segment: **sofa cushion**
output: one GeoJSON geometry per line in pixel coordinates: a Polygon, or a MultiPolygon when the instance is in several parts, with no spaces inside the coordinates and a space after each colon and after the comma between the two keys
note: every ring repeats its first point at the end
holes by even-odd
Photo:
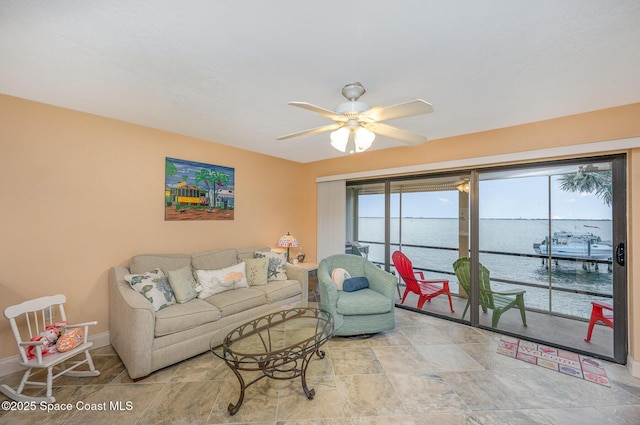
{"type": "Polygon", "coordinates": [[[191,264],[191,256],[184,254],[165,254],[159,255],[145,254],[132,257],[130,267],[130,271],[135,274],[147,272],[159,268],[166,274],[168,271],[177,270],[191,264]]]}
{"type": "Polygon", "coordinates": [[[351,278],[351,276],[347,270],[343,268],[335,268],[332,272],[331,277],[333,282],[338,290],[342,291],[343,289],[343,285],[344,281],[350,278],[351,278]]]}
{"type": "Polygon", "coordinates": [[[214,306],[200,299],[195,299],[183,304],[176,304],[161,310],[156,313],[155,330],[155,336],[158,337],[194,328],[201,325],[219,320],[222,316],[220,311],[214,306]]]}
{"type": "Polygon", "coordinates": [[[270,252],[271,248],[265,245],[256,246],[247,248],[241,248],[237,249],[237,253],[238,261],[242,261],[251,258],[255,258],[255,252],[270,252]]]}
{"type": "Polygon", "coordinates": [[[137,274],[133,274],[125,275],[124,278],[130,285],[132,289],[140,293],[152,304],[155,312],[176,303],[175,297],[167,278],[164,274],[161,269],[157,268],[154,271],[137,274]]]}
{"type": "Polygon", "coordinates": [[[245,272],[245,263],[243,262],[226,268],[215,270],[196,270],[195,273],[199,283],[203,287],[198,296],[200,298],[206,298],[215,294],[226,291],[233,290],[240,288],[247,288],[248,284],[245,272]]]}
{"type": "Polygon", "coordinates": [[[342,291],[338,293],[338,299],[336,309],[338,313],[346,316],[355,315],[378,314],[390,312],[393,308],[392,300],[369,288],[365,288],[355,292],[346,292],[342,291]]]}
{"type": "Polygon", "coordinates": [[[194,278],[191,267],[187,266],[178,270],[170,271],[168,273],[168,279],[175,296],[178,303],[184,303],[197,297],[198,293],[202,288],[200,284],[194,278]]]}
{"type": "Polygon", "coordinates": [[[285,281],[273,281],[263,286],[254,287],[264,292],[267,303],[272,303],[292,297],[298,295],[302,292],[300,283],[296,280],[287,280],[285,281]]]}
{"type": "Polygon", "coordinates": [[[343,290],[346,292],[353,292],[364,289],[369,287],[369,282],[367,278],[363,276],[356,277],[352,277],[347,279],[343,282],[343,290]]]}
{"type": "Polygon", "coordinates": [[[269,252],[259,251],[254,253],[255,258],[268,258],[268,272],[267,281],[278,281],[287,280],[286,269],[286,253],[282,252],[269,252]]]}
{"type": "Polygon", "coordinates": [[[255,288],[241,288],[231,291],[226,291],[209,297],[203,300],[213,305],[219,309],[223,318],[230,316],[236,313],[245,311],[258,306],[266,304],[266,297],[263,291],[259,290],[260,286],[255,288]]]}
{"type": "Polygon", "coordinates": [[[234,249],[221,249],[219,250],[213,250],[196,253],[191,255],[191,264],[195,270],[199,269],[208,270],[227,268],[238,263],[237,258],[237,251],[234,249]]]}
{"type": "Polygon", "coordinates": [[[257,286],[266,285],[268,281],[267,279],[268,273],[268,258],[249,258],[244,260],[246,267],[246,274],[248,282],[250,286],[257,286]]]}

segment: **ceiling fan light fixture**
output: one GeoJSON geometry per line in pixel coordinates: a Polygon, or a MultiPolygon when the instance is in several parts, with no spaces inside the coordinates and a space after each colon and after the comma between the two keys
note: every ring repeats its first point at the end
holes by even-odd
{"type": "Polygon", "coordinates": [[[426,137],[383,123],[384,121],[434,112],[432,105],[422,99],[418,99],[385,107],[379,106],[371,107],[366,103],[358,100],[366,91],[361,83],[357,82],[345,85],[341,93],[348,100],[338,105],[334,111],[305,102],[289,102],[290,105],[314,112],[321,116],[333,120],[331,124],[275,138],[280,140],[326,132],[331,132],[330,137],[332,147],[341,152],[355,153],[362,152],[370,148],[374,141],[376,134],[388,138],[396,140],[408,145],[419,145],[427,141],[426,137]]]}
{"type": "Polygon", "coordinates": [[[359,127],[355,133],[355,140],[356,152],[362,152],[370,148],[375,138],[375,133],[372,132],[363,127],[359,127]]]}
{"type": "Polygon", "coordinates": [[[457,185],[456,188],[461,192],[465,193],[469,193],[470,189],[470,184],[468,180],[464,180],[464,181],[457,185]]]}
{"type": "Polygon", "coordinates": [[[349,139],[350,131],[347,127],[342,127],[330,133],[331,144],[334,148],[341,152],[346,152],[346,147],[349,139]]]}

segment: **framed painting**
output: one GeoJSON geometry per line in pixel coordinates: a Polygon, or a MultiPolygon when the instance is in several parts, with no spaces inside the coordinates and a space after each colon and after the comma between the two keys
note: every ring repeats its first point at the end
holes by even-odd
{"type": "Polygon", "coordinates": [[[205,220],[234,220],[234,183],[235,177],[234,168],[166,157],[165,172],[165,221],[205,220]]]}

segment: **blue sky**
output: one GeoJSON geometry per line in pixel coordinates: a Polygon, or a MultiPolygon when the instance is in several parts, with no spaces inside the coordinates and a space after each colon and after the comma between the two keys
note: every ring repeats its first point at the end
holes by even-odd
{"type": "Polygon", "coordinates": [[[229,180],[226,187],[233,187],[235,184],[235,175],[234,168],[219,165],[202,163],[198,162],[167,157],[166,160],[172,162],[175,166],[177,170],[177,174],[174,176],[166,176],[166,185],[174,185],[184,180],[183,176],[187,176],[187,182],[191,184],[195,184],[195,173],[205,168],[207,169],[225,173],[229,178],[229,180]]]}
{"type": "MultiPolygon", "coordinates": [[[[480,218],[501,218],[546,219],[549,214],[547,177],[529,177],[525,178],[484,181],[480,182],[480,218]]],[[[553,182],[551,216],[555,219],[572,219],[611,220],[611,207],[606,205],[601,199],[592,194],[561,191],[553,182]]],[[[409,217],[452,218],[458,217],[458,191],[441,191],[439,192],[408,193],[402,194],[403,204],[402,216],[409,217]]],[[[384,215],[384,195],[379,195],[360,196],[360,215],[366,217],[380,217],[384,215]]],[[[392,199],[392,216],[398,216],[399,212],[397,194],[392,199]]]]}

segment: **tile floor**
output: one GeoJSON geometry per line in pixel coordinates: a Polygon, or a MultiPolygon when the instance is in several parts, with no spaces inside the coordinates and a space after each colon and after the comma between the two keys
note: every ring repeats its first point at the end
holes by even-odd
{"type": "MultiPolygon", "coordinates": [[[[93,350],[94,361],[103,374],[95,378],[62,378],[55,389],[58,406],[70,402],[71,411],[0,412],[0,424],[230,424],[277,425],[372,425],[525,424],[640,425],[640,379],[632,378],[625,366],[606,362],[606,369],[613,385],[609,388],[534,366],[497,354],[498,334],[396,308],[397,329],[366,339],[333,338],[324,347],[328,355],[323,359],[314,358],[307,373],[309,386],[317,391],[313,401],[305,397],[298,380],[288,381],[262,380],[248,388],[243,406],[235,416],[229,416],[225,406],[237,400],[239,389],[237,380],[220,359],[206,353],[155,373],[142,381],[133,384],[111,346],[93,350]],[[109,409],[109,403],[121,402],[121,410],[109,409]],[[90,410],[107,406],[107,411],[90,410]]],[[[20,377],[16,374],[0,378],[0,383],[14,383],[20,377]]]]}
{"type": "MultiPolygon", "coordinates": [[[[514,334],[526,339],[540,340],[544,343],[554,344],[579,350],[584,354],[602,358],[613,359],[613,330],[600,322],[594,328],[591,342],[585,342],[588,326],[588,321],[546,314],[530,310],[526,310],[527,327],[523,326],[519,310],[514,308],[507,311],[501,316],[498,327],[501,331],[514,334]]],[[[439,296],[424,304],[421,310],[447,318],[461,319],[467,299],[452,295],[453,306],[456,312],[450,313],[448,301],[445,296],[439,296]]],[[[487,313],[480,312],[479,319],[480,324],[486,328],[491,328],[492,311],[488,309],[487,313]]],[[[410,293],[405,301],[404,306],[410,309],[416,309],[418,299],[417,295],[410,293]]],[[[466,312],[465,320],[470,321],[470,313],[466,312]]],[[[400,306],[400,300],[396,298],[396,304],[400,306]]]]}

